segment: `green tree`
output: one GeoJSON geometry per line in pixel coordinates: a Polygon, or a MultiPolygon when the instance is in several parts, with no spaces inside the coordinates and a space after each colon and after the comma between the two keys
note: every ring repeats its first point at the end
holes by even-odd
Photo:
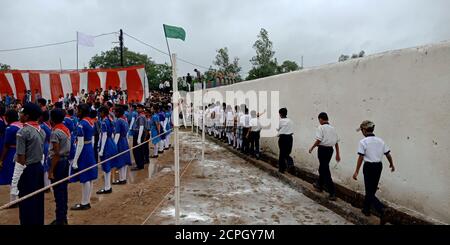
{"type": "Polygon", "coordinates": [[[9,70],[12,68],[10,66],[6,64],[0,63],[0,70],[9,70]]]}
{"type": "Polygon", "coordinates": [[[250,61],[253,66],[248,75],[247,80],[250,80],[270,76],[277,74],[277,61],[274,57],[275,53],[272,49],[273,49],[273,44],[270,40],[266,29],[262,28],[259,33],[257,41],[254,43],[253,47],[256,51],[256,55],[250,61]]]}
{"type": "Polygon", "coordinates": [[[286,73],[299,70],[301,69],[295,61],[293,61],[287,60],[283,62],[282,65],[278,66],[278,70],[277,71],[279,74],[284,73],[286,73]]]}
{"type": "Polygon", "coordinates": [[[222,73],[225,76],[230,76],[234,77],[237,81],[241,81],[242,79],[240,75],[240,72],[242,68],[239,66],[239,59],[238,57],[234,57],[233,62],[230,63],[230,60],[227,47],[225,47],[218,50],[217,49],[217,54],[215,59],[212,63],[218,67],[218,72],[222,73]]]}
{"type": "MultiPolygon", "coordinates": [[[[149,89],[159,89],[159,83],[167,80],[171,81],[171,66],[164,64],[157,64],[147,55],[132,51],[125,47],[124,50],[124,66],[145,65],[145,68],[148,80],[149,89]]],[[[115,68],[120,67],[120,47],[115,47],[110,50],[102,52],[92,57],[89,63],[89,68],[115,68]]]]}

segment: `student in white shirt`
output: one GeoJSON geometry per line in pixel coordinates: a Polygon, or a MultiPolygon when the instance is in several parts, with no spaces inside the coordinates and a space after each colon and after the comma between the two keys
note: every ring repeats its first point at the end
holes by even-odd
{"type": "Polygon", "coordinates": [[[257,114],[255,110],[252,110],[250,114],[251,116],[250,123],[250,127],[249,131],[246,136],[249,140],[249,144],[250,154],[254,156],[258,159],[259,159],[260,155],[260,148],[259,150],[260,143],[259,145],[261,126],[259,120],[260,113],[257,114]]]}
{"type": "Polygon", "coordinates": [[[329,164],[334,152],[333,147],[337,148],[336,149],[336,161],[340,163],[339,139],[335,129],[330,125],[327,113],[323,112],[319,114],[318,118],[320,125],[317,129],[316,134],[316,140],[312,147],[310,148],[309,153],[312,153],[315,147],[318,147],[319,171],[319,178],[318,182],[314,184],[314,188],[321,193],[324,185],[329,193],[329,200],[334,201],[336,200],[335,189],[334,183],[333,183],[329,166],[329,164]]]}
{"type": "Polygon", "coordinates": [[[361,131],[365,138],[359,142],[358,151],[359,158],[358,156],[357,164],[353,179],[356,180],[363,161],[364,161],[363,169],[365,189],[365,195],[364,206],[362,211],[366,216],[370,216],[370,209],[372,205],[376,211],[380,214],[381,222],[380,220],[381,225],[386,223],[386,215],[384,206],[375,195],[377,190],[382,170],[382,159],[385,154],[390,164],[391,172],[395,171],[393,160],[389,149],[382,139],[375,136],[374,134],[375,124],[370,121],[363,121],[357,131],[361,131]]]}
{"type": "Polygon", "coordinates": [[[249,111],[247,107],[245,107],[244,111],[244,115],[241,116],[240,119],[241,124],[243,128],[242,133],[242,145],[241,152],[247,154],[249,151],[249,141],[247,137],[246,137],[250,129],[250,118],[249,111]]]}
{"type": "Polygon", "coordinates": [[[279,140],[278,139],[279,153],[279,172],[284,173],[288,168],[292,168],[294,165],[292,157],[290,157],[293,145],[293,121],[289,118],[286,117],[288,112],[286,108],[281,108],[279,111],[280,120],[279,123],[279,127],[277,128],[279,140]]]}
{"type": "Polygon", "coordinates": [[[234,114],[231,105],[228,105],[226,109],[226,114],[225,118],[226,122],[226,135],[228,142],[229,146],[233,145],[234,135],[233,131],[234,123],[234,114]]]}
{"type": "Polygon", "coordinates": [[[243,129],[242,125],[240,121],[240,118],[243,114],[241,108],[241,107],[243,108],[246,106],[242,106],[240,107],[236,105],[235,108],[235,142],[234,147],[240,150],[242,146],[242,133],[243,129]]]}

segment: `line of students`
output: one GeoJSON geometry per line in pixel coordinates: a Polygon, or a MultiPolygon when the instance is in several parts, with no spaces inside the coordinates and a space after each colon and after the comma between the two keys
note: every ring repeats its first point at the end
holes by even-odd
{"type": "MultiPolygon", "coordinates": [[[[216,102],[209,104],[205,111],[205,129],[208,134],[222,140],[235,148],[240,150],[242,153],[251,155],[259,159],[260,155],[260,147],[259,143],[260,139],[260,133],[262,128],[259,121],[259,118],[264,112],[260,114],[253,110],[249,113],[249,109],[244,105],[234,107],[234,111],[232,106],[225,103],[216,102]]],[[[202,111],[200,110],[196,116],[195,122],[201,129],[202,125],[202,111]]]]}

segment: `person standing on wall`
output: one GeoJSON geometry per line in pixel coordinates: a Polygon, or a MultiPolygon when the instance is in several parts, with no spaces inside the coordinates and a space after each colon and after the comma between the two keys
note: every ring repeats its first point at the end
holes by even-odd
{"type": "Polygon", "coordinates": [[[279,111],[280,120],[279,123],[279,127],[277,128],[279,140],[278,139],[279,153],[279,172],[284,173],[288,168],[292,168],[294,165],[293,159],[290,155],[292,150],[293,144],[294,124],[291,119],[286,116],[288,112],[286,108],[281,108],[279,111]]]}
{"type": "Polygon", "coordinates": [[[189,74],[191,73],[188,73],[185,82],[186,80],[186,84],[188,84],[193,87],[193,83],[192,82],[193,80],[191,75],[189,74]]]}
{"type": "Polygon", "coordinates": [[[329,200],[336,201],[335,188],[331,175],[329,164],[334,152],[333,147],[337,148],[336,149],[336,161],[340,162],[339,138],[336,131],[334,127],[329,124],[329,119],[327,113],[323,112],[319,114],[318,119],[320,124],[316,131],[316,140],[312,147],[310,148],[309,153],[312,153],[315,147],[318,147],[319,171],[319,177],[318,182],[314,184],[314,188],[321,193],[324,185],[329,193],[329,200]]]}
{"type": "Polygon", "coordinates": [[[386,216],[385,207],[375,195],[377,190],[382,171],[382,159],[384,154],[390,163],[391,172],[395,171],[393,160],[388,147],[382,139],[375,136],[374,134],[375,124],[370,121],[363,121],[357,131],[361,131],[365,138],[359,142],[358,151],[358,157],[356,169],[352,178],[356,181],[363,161],[364,161],[363,171],[364,177],[365,193],[364,206],[362,211],[366,216],[370,216],[371,214],[370,210],[372,205],[379,214],[381,219],[380,221],[381,225],[386,223],[386,216]]]}

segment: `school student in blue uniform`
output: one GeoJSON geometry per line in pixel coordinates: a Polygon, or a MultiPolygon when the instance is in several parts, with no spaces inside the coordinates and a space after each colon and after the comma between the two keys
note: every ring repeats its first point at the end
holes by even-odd
{"type": "Polygon", "coordinates": [[[63,123],[69,130],[71,133],[71,146],[69,156],[69,162],[72,162],[74,158],[76,149],[76,145],[75,145],[77,130],[78,120],[76,116],[74,115],[74,111],[73,109],[69,109],[68,111],[67,109],[67,113],[65,116],[63,123]]]}
{"type": "MultiPolygon", "coordinates": [[[[106,106],[99,107],[99,112],[101,119],[101,130],[100,143],[99,156],[101,161],[104,161],[116,155],[117,153],[117,147],[112,137],[115,131],[113,121],[110,117],[109,110],[106,106]]],[[[107,194],[112,193],[111,180],[111,169],[116,166],[117,158],[112,159],[107,161],[101,164],[102,165],[102,169],[104,173],[104,188],[98,191],[97,190],[97,194],[107,194]]]]}
{"type": "MultiPolygon", "coordinates": [[[[128,130],[129,126],[127,120],[127,119],[124,115],[124,109],[120,107],[116,107],[115,112],[117,120],[115,124],[115,130],[116,134],[115,135],[114,140],[117,146],[118,153],[122,153],[130,149],[129,148],[127,137],[128,130]]],[[[119,171],[119,179],[111,184],[115,185],[122,185],[127,183],[127,167],[131,165],[131,159],[130,152],[127,152],[117,157],[116,166],[115,166],[119,171]]]]}
{"type": "Polygon", "coordinates": [[[165,126],[166,124],[166,131],[165,146],[165,150],[168,150],[170,147],[170,141],[171,131],[173,127],[172,120],[172,113],[170,105],[166,105],[165,108],[165,115],[166,121],[165,126]]]}
{"type": "MultiPolygon", "coordinates": [[[[12,183],[12,188],[18,191],[19,198],[23,197],[36,191],[44,187],[44,173],[42,163],[43,151],[43,147],[46,135],[40,126],[38,122],[42,112],[39,106],[33,103],[26,103],[20,113],[20,121],[24,123],[23,128],[18,131],[16,137],[16,147],[15,166],[12,183]]],[[[19,217],[21,225],[44,225],[44,194],[42,192],[24,200],[19,203],[19,217]]]]}
{"type": "Polygon", "coordinates": [[[16,135],[19,130],[24,126],[19,120],[18,113],[14,110],[8,110],[5,114],[5,120],[8,126],[5,131],[3,147],[2,153],[0,159],[0,185],[10,185],[10,201],[16,200],[18,196],[18,193],[12,191],[11,186],[12,179],[14,171],[15,163],[14,158],[16,151],[16,135]]]}
{"type": "MultiPolygon", "coordinates": [[[[69,158],[71,146],[71,132],[63,123],[65,112],[61,109],[55,109],[50,112],[50,121],[53,128],[51,132],[50,139],[49,155],[48,157],[50,165],[48,175],[49,179],[54,183],[60,181],[68,176],[69,166],[69,158]]],[[[55,214],[56,218],[50,225],[67,225],[68,223],[67,219],[68,201],[68,181],[65,181],[53,187],[53,191],[56,205],[55,214]]]]}
{"type": "MultiPolygon", "coordinates": [[[[94,125],[94,121],[89,117],[90,113],[90,106],[87,104],[80,104],[78,107],[78,117],[81,119],[77,128],[77,140],[76,151],[72,167],[75,171],[78,170],[80,171],[89,168],[97,163],[95,158],[93,145],[94,125]]],[[[70,180],[73,182],[80,182],[82,185],[82,198],[81,203],[77,204],[70,209],[73,210],[86,210],[91,208],[90,202],[93,186],[93,182],[98,176],[98,168],[95,167],[70,180]]]]}
{"type": "Polygon", "coordinates": [[[44,145],[44,151],[43,162],[42,162],[44,170],[44,186],[46,186],[50,185],[50,180],[48,177],[48,173],[50,165],[48,159],[48,154],[50,141],[51,127],[49,120],[49,113],[50,112],[46,111],[42,113],[40,120],[40,126],[44,131],[46,134],[44,145]]]}
{"type": "Polygon", "coordinates": [[[4,141],[5,133],[7,125],[7,123],[4,116],[5,116],[5,106],[1,105],[0,106],[0,156],[3,149],[3,145],[4,141]]]}
{"type": "MultiPolygon", "coordinates": [[[[164,109],[161,103],[160,105],[157,105],[157,109],[159,118],[160,126],[160,133],[166,132],[165,131],[165,126],[166,121],[164,109]]],[[[161,134],[160,137],[159,148],[158,153],[163,153],[164,151],[165,142],[166,138],[166,134],[161,134]]]]}
{"type": "Polygon", "coordinates": [[[154,150],[152,158],[156,158],[158,157],[158,153],[159,143],[161,139],[159,135],[161,131],[162,132],[160,123],[160,119],[158,111],[158,107],[157,105],[153,105],[150,111],[151,117],[149,121],[150,126],[151,140],[154,147],[154,150]]]}

